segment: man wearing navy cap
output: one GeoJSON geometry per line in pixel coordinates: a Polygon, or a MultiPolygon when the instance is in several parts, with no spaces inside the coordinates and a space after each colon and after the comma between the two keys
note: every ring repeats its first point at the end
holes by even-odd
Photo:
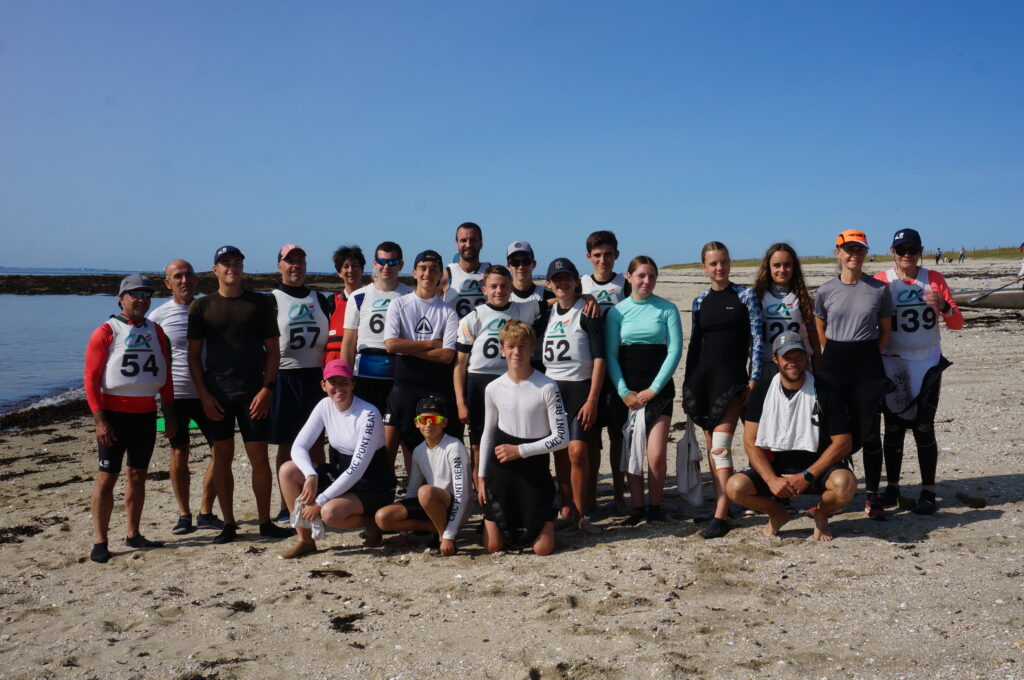
{"type": "Polygon", "coordinates": [[[290,531],[271,522],[270,515],[272,476],[268,459],[269,417],[279,365],[279,328],[266,296],[242,288],[244,256],[238,248],[226,244],[215,252],[213,271],[218,281],[218,291],[193,301],[189,311],[188,337],[188,355],[190,371],[206,415],[210,421],[210,434],[213,444],[215,486],[225,525],[213,542],[221,545],[235,540],[238,528],[233,511],[233,476],[231,468],[234,452],[234,429],[237,422],[251,466],[252,485],[256,500],[261,536],[284,538],[290,535],[290,531]]]}

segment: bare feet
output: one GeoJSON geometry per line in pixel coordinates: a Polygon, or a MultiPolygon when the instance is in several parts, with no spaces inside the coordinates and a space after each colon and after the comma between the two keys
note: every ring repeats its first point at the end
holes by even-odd
{"type": "Polygon", "coordinates": [[[814,540],[827,542],[833,540],[828,521],[828,513],[820,512],[816,512],[814,517],[815,527],[812,537],[814,540]]]}
{"type": "Polygon", "coordinates": [[[364,546],[369,547],[379,547],[382,543],[383,538],[381,529],[373,522],[371,521],[367,523],[365,530],[364,546]]]}
{"type": "Polygon", "coordinates": [[[781,529],[791,518],[787,510],[780,506],[776,506],[768,515],[768,521],[763,530],[763,535],[767,537],[774,537],[778,536],[781,529]]]}
{"type": "Polygon", "coordinates": [[[284,551],[279,555],[284,559],[295,559],[314,552],[317,550],[315,542],[309,541],[296,540],[291,546],[284,551]]]}

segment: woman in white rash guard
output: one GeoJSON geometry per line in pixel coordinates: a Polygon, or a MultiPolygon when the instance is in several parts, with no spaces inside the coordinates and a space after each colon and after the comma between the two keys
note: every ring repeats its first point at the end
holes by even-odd
{"type": "Polygon", "coordinates": [[[481,463],[477,487],[480,503],[484,510],[484,545],[489,554],[507,547],[519,549],[532,546],[536,555],[547,555],[554,551],[554,486],[550,471],[550,453],[563,447],[567,441],[568,425],[560,394],[554,381],[531,367],[531,360],[536,340],[533,328],[519,320],[511,320],[502,329],[499,336],[501,351],[508,364],[508,371],[488,385],[485,391],[485,421],[480,448],[481,463]]]}
{"type": "MultiPolygon", "coordinates": [[[[396,481],[385,446],[382,418],[377,408],[353,395],[354,384],[352,367],[345,360],[331,360],[324,368],[321,386],[327,396],[317,404],[293,444],[290,461],[282,466],[279,477],[280,488],[290,509],[294,511],[296,500],[302,502],[301,517],[311,522],[321,519],[325,525],[340,529],[364,528],[367,546],[378,546],[381,540],[381,532],[373,520],[375,512],[393,501],[396,481]],[[330,446],[328,463],[314,467],[308,449],[326,432],[330,446]]],[[[281,555],[286,559],[300,557],[316,550],[311,530],[296,526],[297,541],[281,555]]],[[[298,519],[293,511],[293,527],[298,519]]]]}

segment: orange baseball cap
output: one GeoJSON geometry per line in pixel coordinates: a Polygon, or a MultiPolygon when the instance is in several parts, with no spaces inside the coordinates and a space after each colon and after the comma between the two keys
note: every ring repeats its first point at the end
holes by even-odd
{"type": "Polygon", "coordinates": [[[866,235],[862,231],[853,229],[848,229],[841,232],[837,238],[836,243],[836,247],[842,247],[846,245],[861,245],[868,248],[868,243],[866,235]]]}

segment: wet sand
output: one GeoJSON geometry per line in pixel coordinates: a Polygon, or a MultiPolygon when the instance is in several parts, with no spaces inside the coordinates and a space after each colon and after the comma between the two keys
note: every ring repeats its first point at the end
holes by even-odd
{"type": "MultiPolygon", "coordinates": [[[[355,532],[330,532],[317,554],[292,562],[275,557],[287,542],[259,539],[244,454],[236,456],[236,508],[244,533],[234,545],[212,546],[212,531],[172,537],[176,508],[167,477],[167,446],[159,444],[151,469],[142,529],[148,537],[168,541],[164,549],[145,551],[125,547],[121,486],[111,526],[112,561],[96,565],[86,558],[92,539],[88,504],[97,462],[90,416],[78,410],[4,423],[0,436],[0,500],[8,511],[0,524],[0,678],[428,678],[457,676],[471,678],[1004,678],[1024,676],[1023,568],[1024,430],[1022,424],[1024,335],[1021,311],[967,310],[964,331],[943,333],[944,354],[955,364],[946,373],[936,426],[940,452],[937,515],[923,517],[900,509],[884,523],[864,518],[862,488],[848,510],[833,519],[834,542],[811,542],[812,521],[800,515],[775,540],[762,537],[763,516],[740,519],[726,538],[704,542],[674,487],[674,445],[670,445],[666,524],[629,528],[607,511],[596,516],[605,533],[597,538],[560,531],[555,555],[483,554],[472,519],[459,537],[459,555],[439,559],[422,543],[407,549],[388,536],[382,549],[365,549],[355,532]],[[957,491],[987,499],[985,508],[970,508],[955,497],[957,491]]],[[[679,304],[688,338],[691,300],[705,285],[699,270],[665,272],[657,292],[679,304]]],[[[954,288],[978,286],[981,280],[1015,273],[1005,261],[940,266],[954,288]]],[[[919,481],[914,443],[907,437],[902,493],[916,499],[919,481]]],[[[192,459],[194,506],[208,454],[195,437],[192,459]]],[[[832,266],[814,266],[808,280],[815,286],[833,275],[832,266]]],[[[604,462],[599,490],[607,507],[611,482],[604,462]]],[[[737,270],[733,279],[748,283],[753,270],[737,270]]],[[[713,495],[704,464],[704,497],[713,495]]],[[[677,399],[673,423],[685,418],[677,399]]],[[[805,510],[814,500],[803,497],[795,505],[805,510]]]]}

